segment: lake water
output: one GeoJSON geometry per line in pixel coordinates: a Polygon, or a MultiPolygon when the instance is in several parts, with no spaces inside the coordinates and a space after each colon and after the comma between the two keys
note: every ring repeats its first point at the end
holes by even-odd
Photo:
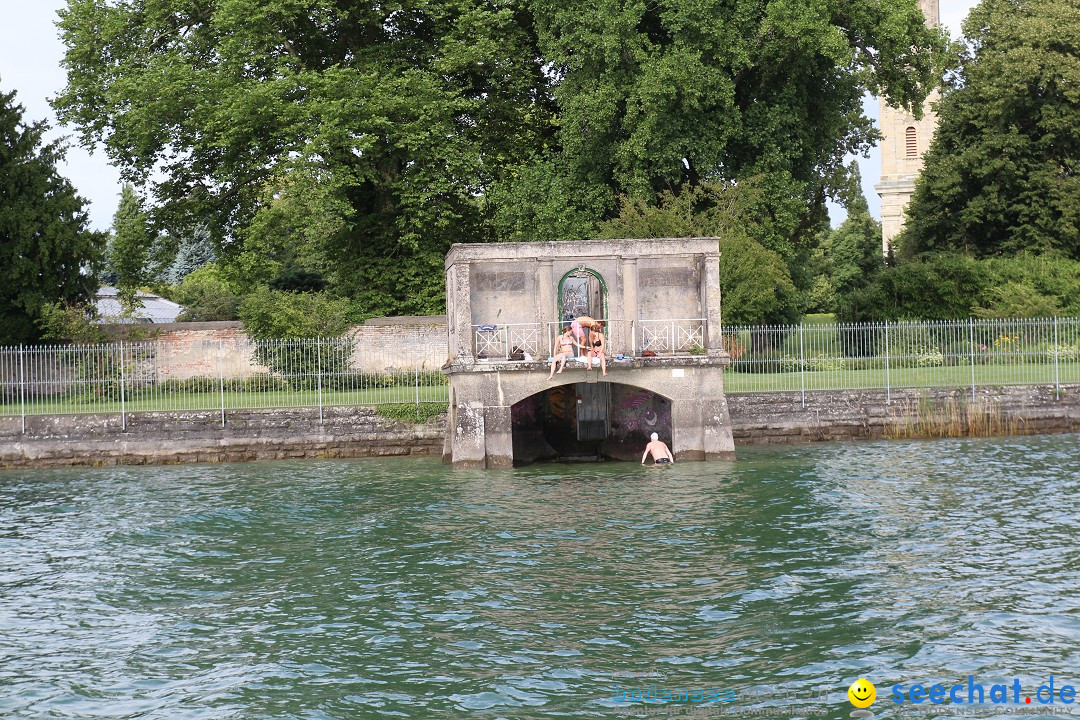
{"type": "Polygon", "coordinates": [[[848,444],[741,449],[740,461],[646,469],[634,464],[538,466],[504,471],[460,472],[426,459],[297,462],[0,472],[0,718],[605,718],[661,706],[614,699],[657,688],[714,693],[713,712],[848,717],[847,685],[862,676],[877,685],[876,717],[927,707],[889,701],[893,684],[966,683],[969,674],[986,688],[1018,678],[1027,697],[1045,682],[1080,685],[1079,437],[848,444]]]}

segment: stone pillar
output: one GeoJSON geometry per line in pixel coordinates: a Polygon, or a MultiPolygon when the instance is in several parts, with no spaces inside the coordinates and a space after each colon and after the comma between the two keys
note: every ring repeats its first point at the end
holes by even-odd
{"type": "Polygon", "coordinates": [[[455,469],[485,468],[485,414],[482,402],[474,401],[457,405],[453,412],[454,417],[452,447],[453,460],[452,464],[455,469]]]}
{"type": "Polygon", "coordinates": [[[454,316],[448,317],[448,321],[452,326],[451,336],[454,343],[451,347],[451,357],[456,356],[460,362],[468,364],[473,363],[473,337],[471,303],[470,266],[466,263],[453,266],[454,283],[448,286],[448,293],[453,292],[453,302],[448,301],[448,312],[451,305],[454,309],[454,316]]]}
{"type": "Polygon", "coordinates": [[[538,287],[536,316],[541,324],[541,336],[548,345],[544,355],[552,349],[554,342],[554,336],[555,332],[548,323],[556,321],[555,297],[556,291],[553,275],[553,259],[540,259],[538,263],[537,278],[538,287]]]}
{"type": "Polygon", "coordinates": [[[733,439],[726,397],[721,391],[718,395],[705,397],[702,404],[703,440],[705,460],[734,460],[735,456],[733,439]]]}
{"type": "Polygon", "coordinates": [[[453,456],[453,442],[455,423],[455,395],[451,389],[445,429],[444,430],[444,439],[442,455],[442,460],[443,464],[452,464],[453,456]]]}
{"type": "Polygon", "coordinates": [[[621,343],[620,347],[628,354],[635,351],[633,343],[633,334],[636,327],[635,322],[639,318],[638,301],[638,257],[623,257],[621,259],[622,265],[623,297],[622,297],[624,321],[621,331],[621,338],[617,338],[621,343]]]}
{"type": "Polygon", "coordinates": [[[705,254],[702,258],[703,265],[701,269],[702,283],[701,288],[701,300],[703,315],[706,324],[704,338],[705,346],[709,355],[723,355],[720,281],[719,272],[719,252],[705,254]]]}
{"type": "Polygon", "coordinates": [[[677,462],[684,461],[699,461],[705,459],[705,455],[700,403],[688,398],[672,399],[671,405],[672,439],[672,450],[677,462]]]}
{"type": "Polygon", "coordinates": [[[507,406],[486,406],[484,410],[484,437],[487,468],[508,468],[513,466],[513,446],[511,408],[507,406]]]}

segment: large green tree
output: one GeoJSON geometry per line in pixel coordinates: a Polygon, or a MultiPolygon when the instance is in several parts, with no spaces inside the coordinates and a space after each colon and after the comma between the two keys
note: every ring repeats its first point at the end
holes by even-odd
{"type": "MultiPolygon", "coordinates": [[[[706,182],[764,178],[748,231],[755,240],[791,259],[794,244],[813,237],[827,222],[825,200],[847,186],[845,156],[867,150],[878,135],[862,112],[862,97],[869,90],[903,106],[916,107],[939,75],[943,37],[927,28],[915,0],[660,0],[570,4],[556,0],[536,0],[531,4],[537,21],[540,45],[558,82],[553,90],[559,106],[559,162],[544,153],[521,178],[514,211],[504,218],[521,237],[538,237],[547,227],[544,219],[563,207],[585,217],[614,212],[616,195],[650,199],[663,191],[706,182]],[[555,192],[539,196],[531,192],[538,177],[555,192]]],[[[585,237],[591,228],[581,223],[578,232],[585,237]]]]}
{"type": "Polygon", "coordinates": [[[266,262],[330,274],[331,290],[354,297],[365,312],[431,312],[442,304],[442,257],[449,242],[503,239],[571,239],[591,236],[598,222],[617,214],[619,195],[653,201],[659,192],[719,180],[768,176],[751,233],[770,248],[786,253],[788,240],[811,234],[824,219],[824,199],[839,182],[844,155],[869,147],[875,132],[861,111],[861,97],[868,89],[904,105],[917,105],[936,76],[942,36],[926,28],[915,0],[637,0],[581,5],[542,0],[396,0],[384,4],[343,0],[70,0],[61,17],[69,84],[55,102],[61,117],[79,127],[85,142],[101,142],[129,181],[152,184],[160,223],[205,222],[220,242],[223,268],[238,262],[244,277],[257,277],[266,262]]]}
{"type": "Polygon", "coordinates": [[[149,283],[153,274],[150,267],[150,254],[153,238],[141,201],[130,184],[125,184],[122,189],[118,209],[114,215],[112,240],[108,253],[108,263],[110,275],[114,276],[120,302],[130,310],[135,309],[136,294],[139,288],[149,283]]]}
{"type": "Polygon", "coordinates": [[[57,173],[56,164],[64,156],[60,142],[43,143],[43,135],[47,128],[44,122],[26,124],[23,119],[23,108],[14,101],[15,93],[0,93],[0,344],[23,342],[38,338],[37,322],[41,317],[43,307],[57,303],[71,303],[88,300],[96,285],[94,278],[105,236],[88,230],[88,220],[83,201],[69,182],[57,173]]]}
{"type": "Polygon", "coordinates": [[[907,229],[900,242],[903,253],[913,255],[941,251],[959,251],[979,257],[1055,251],[1080,260],[1080,13],[1075,0],[983,0],[963,23],[967,44],[959,71],[952,77],[938,108],[940,123],[908,211],[907,229]]]}
{"type": "Polygon", "coordinates": [[[490,239],[478,198],[499,174],[545,143],[555,127],[548,78],[535,45],[531,16],[521,1],[495,4],[480,0],[368,3],[345,0],[134,0],[118,4],[101,0],[70,0],[60,23],[67,49],[68,85],[55,102],[61,118],[78,126],[86,143],[101,141],[127,181],[153,185],[158,222],[180,233],[179,225],[202,222],[214,232],[225,262],[250,250],[267,262],[291,263],[296,255],[313,256],[336,273],[340,291],[361,296],[371,312],[429,312],[441,309],[442,256],[451,241],[490,239]]]}

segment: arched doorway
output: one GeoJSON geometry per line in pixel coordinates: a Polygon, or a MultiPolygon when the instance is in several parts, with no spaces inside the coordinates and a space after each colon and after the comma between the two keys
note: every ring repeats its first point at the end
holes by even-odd
{"type": "Polygon", "coordinates": [[[568,322],[579,316],[588,316],[598,319],[607,319],[606,297],[607,287],[605,280],[598,272],[582,265],[564,274],[560,280],[557,298],[559,319],[563,322],[568,322]]]}
{"type": "Polygon", "coordinates": [[[511,406],[514,464],[542,461],[578,462],[606,460],[638,460],[653,431],[671,446],[672,438],[671,401],[662,395],[635,386],[618,383],[573,383],[552,387],[527,397],[511,406]]]}

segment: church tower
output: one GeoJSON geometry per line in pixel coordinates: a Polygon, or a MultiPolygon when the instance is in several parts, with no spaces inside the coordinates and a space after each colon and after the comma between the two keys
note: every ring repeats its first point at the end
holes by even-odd
{"type": "MultiPolygon", "coordinates": [[[[881,178],[875,189],[881,198],[882,248],[884,254],[888,254],[893,240],[903,227],[906,208],[913,194],[915,180],[923,166],[923,156],[929,146],[937,125],[937,116],[930,110],[931,103],[939,99],[939,94],[934,90],[924,103],[922,119],[917,120],[909,112],[888,106],[884,100],[880,100],[880,127],[883,137],[881,144],[881,178]]],[[[919,5],[929,27],[938,27],[940,23],[939,0],[919,0],[919,5]]]]}

